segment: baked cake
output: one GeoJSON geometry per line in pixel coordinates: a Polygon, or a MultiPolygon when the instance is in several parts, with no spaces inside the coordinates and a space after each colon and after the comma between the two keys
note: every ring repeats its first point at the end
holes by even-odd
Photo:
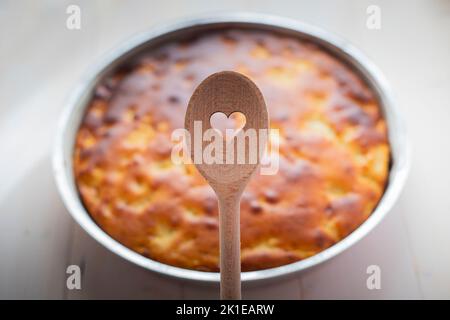
{"type": "Polygon", "coordinates": [[[77,134],[74,155],[74,171],[79,192],[85,206],[97,224],[113,238],[142,255],[169,265],[204,271],[219,271],[218,209],[215,194],[193,165],[175,165],[171,160],[172,143],[171,134],[174,129],[184,127],[184,117],[189,99],[197,85],[210,74],[225,70],[234,70],[252,78],[263,94],[269,111],[271,128],[280,129],[279,146],[280,156],[278,173],[274,175],[255,175],[244,192],[241,203],[241,258],[243,271],[271,268],[307,258],[335,244],[353,231],[368,218],[382,196],[388,177],[390,154],[386,124],[376,96],[358,74],[337,58],[316,44],[266,31],[248,30],[224,30],[203,34],[191,39],[166,44],[152,50],[107,78],[97,86],[77,134]]]}

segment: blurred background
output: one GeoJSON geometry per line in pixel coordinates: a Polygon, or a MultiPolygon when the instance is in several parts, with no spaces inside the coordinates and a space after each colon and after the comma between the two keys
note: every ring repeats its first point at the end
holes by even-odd
{"type": "Polygon", "coordinates": [[[82,299],[95,298],[185,299],[218,298],[218,287],[208,287],[162,278],[125,261],[103,248],[78,227],[63,206],[57,192],[52,174],[50,156],[57,121],[67,96],[85,71],[104,54],[134,34],[160,24],[195,15],[228,11],[252,11],[291,17],[317,26],[342,36],[363,51],[383,72],[391,84],[398,105],[407,123],[413,148],[410,175],[401,197],[392,211],[369,235],[341,255],[290,280],[279,280],[264,286],[244,286],[243,298],[316,299],[413,299],[450,298],[450,148],[450,0],[397,1],[365,0],[339,1],[261,0],[191,1],[49,0],[1,0],[0,7],[0,298],[82,299]],[[73,263],[82,268],[82,290],[68,290],[66,286],[66,267],[73,263]],[[81,8],[81,30],[71,30],[66,27],[67,7],[74,4],[81,8]],[[381,270],[381,290],[369,290],[366,285],[368,265],[379,265],[381,270]],[[369,5],[377,5],[381,10],[381,29],[369,29],[366,25],[369,5]]]}

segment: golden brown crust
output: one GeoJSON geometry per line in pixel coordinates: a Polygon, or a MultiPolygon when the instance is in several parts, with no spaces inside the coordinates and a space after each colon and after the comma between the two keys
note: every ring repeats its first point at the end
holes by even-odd
{"type": "Polygon", "coordinates": [[[224,70],[233,70],[246,74],[258,85],[265,98],[271,120],[271,128],[280,128],[280,170],[275,176],[255,176],[244,193],[241,204],[242,270],[247,271],[279,266],[309,257],[334,244],[353,231],[370,215],[383,193],[389,170],[389,149],[386,125],[375,96],[356,74],[330,54],[313,44],[266,32],[254,31],[228,30],[201,36],[186,42],[169,44],[150,52],[130,69],[118,72],[98,86],[77,135],[74,157],[74,170],[78,187],[84,204],[96,222],[111,236],[137,252],[164,263],[197,270],[218,271],[218,209],[214,193],[192,165],[173,165],[170,157],[172,145],[170,135],[174,129],[183,127],[184,116],[189,98],[197,85],[210,74],[224,70]]]}

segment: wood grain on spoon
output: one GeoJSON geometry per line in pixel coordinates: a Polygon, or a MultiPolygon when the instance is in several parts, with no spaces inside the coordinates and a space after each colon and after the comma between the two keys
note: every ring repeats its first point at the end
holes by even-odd
{"type": "Polygon", "coordinates": [[[236,72],[224,71],[212,75],[205,79],[197,88],[190,99],[185,118],[185,127],[189,132],[191,137],[190,146],[191,157],[199,171],[215,191],[219,201],[220,240],[221,299],[241,299],[240,271],[240,198],[253,173],[258,167],[267,140],[268,126],[268,114],[262,94],[254,83],[246,77],[236,72]],[[223,139],[221,148],[216,149],[215,158],[223,161],[200,161],[195,155],[203,157],[202,151],[210,144],[210,140],[196,137],[195,123],[201,123],[202,134],[211,128],[210,119],[213,114],[221,111],[228,117],[235,112],[239,112],[245,115],[246,121],[244,126],[233,139],[223,139]],[[251,143],[244,137],[250,128],[257,133],[256,144],[251,143]],[[238,142],[238,138],[244,138],[244,149],[238,142]],[[246,159],[243,162],[237,159],[246,159]],[[253,156],[257,154],[256,161],[253,156]]]}

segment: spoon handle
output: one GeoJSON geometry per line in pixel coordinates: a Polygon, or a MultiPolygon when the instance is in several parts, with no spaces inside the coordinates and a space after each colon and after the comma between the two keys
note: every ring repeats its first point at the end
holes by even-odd
{"type": "Polygon", "coordinates": [[[221,277],[220,288],[220,297],[224,300],[241,300],[241,290],[240,275],[241,271],[240,250],[240,194],[227,194],[225,197],[218,196],[219,206],[219,218],[220,224],[219,228],[220,240],[220,273],[221,277]]]}

